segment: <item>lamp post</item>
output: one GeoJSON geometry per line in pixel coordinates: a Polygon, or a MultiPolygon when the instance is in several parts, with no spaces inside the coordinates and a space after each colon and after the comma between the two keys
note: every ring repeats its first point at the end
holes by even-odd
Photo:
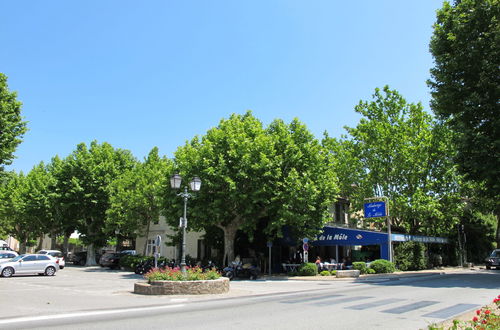
{"type": "MultiPolygon", "coordinates": [[[[181,257],[181,264],[180,262],[181,271],[184,275],[186,272],[186,262],[185,258],[186,244],[185,236],[186,238],[187,216],[187,203],[188,199],[193,196],[188,192],[187,186],[185,186],[184,191],[176,194],[184,199],[184,209],[183,216],[180,222],[180,226],[182,229],[182,234],[181,257]]],[[[170,179],[171,189],[180,189],[182,181],[182,177],[178,174],[174,174],[170,179]]],[[[201,186],[201,179],[198,177],[194,177],[189,184],[191,190],[195,192],[200,190],[201,186]]]]}

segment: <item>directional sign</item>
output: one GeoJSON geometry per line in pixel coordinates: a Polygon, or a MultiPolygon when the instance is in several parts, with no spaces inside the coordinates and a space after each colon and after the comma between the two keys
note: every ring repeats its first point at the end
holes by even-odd
{"type": "Polygon", "coordinates": [[[365,203],[364,206],[364,217],[367,218],[385,217],[386,215],[386,203],[382,201],[378,202],[365,203]]]}

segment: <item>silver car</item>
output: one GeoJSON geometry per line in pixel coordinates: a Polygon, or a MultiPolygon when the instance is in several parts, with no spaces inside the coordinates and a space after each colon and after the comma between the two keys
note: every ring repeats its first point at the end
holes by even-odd
{"type": "Polygon", "coordinates": [[[24,254],[16,257],[5,263],[0,263],[0,275],[3,277],[10,277],[15,274],[35,274],[51,276],[55,275],[56,272],[59,267],[55,258],[49,255],[31,254],[24,254]]]}

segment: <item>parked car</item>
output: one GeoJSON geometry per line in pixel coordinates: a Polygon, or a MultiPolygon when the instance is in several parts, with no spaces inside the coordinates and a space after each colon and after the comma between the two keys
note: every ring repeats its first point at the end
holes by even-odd
{"type": "MultiPolygon", "coordinates": [[[[71,260],[74,265],[80,265],[82,266],[86,264],[87,256],[87,251],[82,251],[74,253],[71,260]]],[[[102,256],[98,253],[95,253],[95,259],[98,264],[101,257],[102,256]]]]}
{"type": "Polygon", "coordinates": [[[7,246],[0,246],[0,251],[5,251],[3,250],[8,251],[14,251],[14,250],[7,246]]]}
{"type": "Polygon", "coordinates": [[[100,258],[99,263],[101,267],[109,267],[112,269],[119,268],[119,263],[122,256],[129,255],[137,255],[136,250],[125,250],[120,252],[116,252],[106,253],[100,258]]]}
{"type": "Polygon", "coordinates": [[[45,254],[22,254],[6,262],[0,264],[0,276],[5,277],[10,277],[16,274],[34,274],[51,276],[55,275],[56,272],[59,267],[57,263],[57,259],[49,255],[45,254]]]}
{"type": "Polygon", "coordinates": [[[65,261],[64,256],[61,251],[57,250],[41,250],[36,253],[38,254],[46,254],[51,256],[57,259],[57,264],[59,265],[59,269],[63,269],[65,266],[65,261]]]}
{"type": "Polygon", "coordinates": [[[12,260],[10,259],[14,258],[18,256],[18,253],[14,251],[6,250],[0,250],[0,263],[6,262],[12,260]]]}
{"type": "Polygon", "coordinates": [[[493,250],[489,257],[488,256],[485,260],[486,268],[488,269],[495,268],[500,269],[500,249],[497,249],[493,250]]]}

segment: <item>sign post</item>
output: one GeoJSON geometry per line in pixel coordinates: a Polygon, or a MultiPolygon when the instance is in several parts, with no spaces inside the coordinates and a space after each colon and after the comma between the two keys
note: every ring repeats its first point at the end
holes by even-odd
{"type": "Polygon", "coordinates": [[[303,252],[304,250],[303,257],[303,262],[306,263],[308,262],[308,251],[309,247],[308,242],[309,241],[308,238],[303,238],[303,252]]]}
{"type": "Polygon", "coordinates": [[[389,261],[393,262],[392,251],[392,242],[391,223],[389,211],[389,202],[387,197],[383,196],[379,197],[364,198],[366,200],[374,200],[383,199],[386,201],[379,201],[367,203],[364,204],[364,217],[367,218],[386,217],[387,226],[388,244],[388,255],[389,261]]]}
{"type": "Polygon", "coordinates": [[[155,264],[155,268],[159,267],[158,266],[158,259],[160,255],[161,235],[157,235],[155,239],[154,259],[155,264]]]}

